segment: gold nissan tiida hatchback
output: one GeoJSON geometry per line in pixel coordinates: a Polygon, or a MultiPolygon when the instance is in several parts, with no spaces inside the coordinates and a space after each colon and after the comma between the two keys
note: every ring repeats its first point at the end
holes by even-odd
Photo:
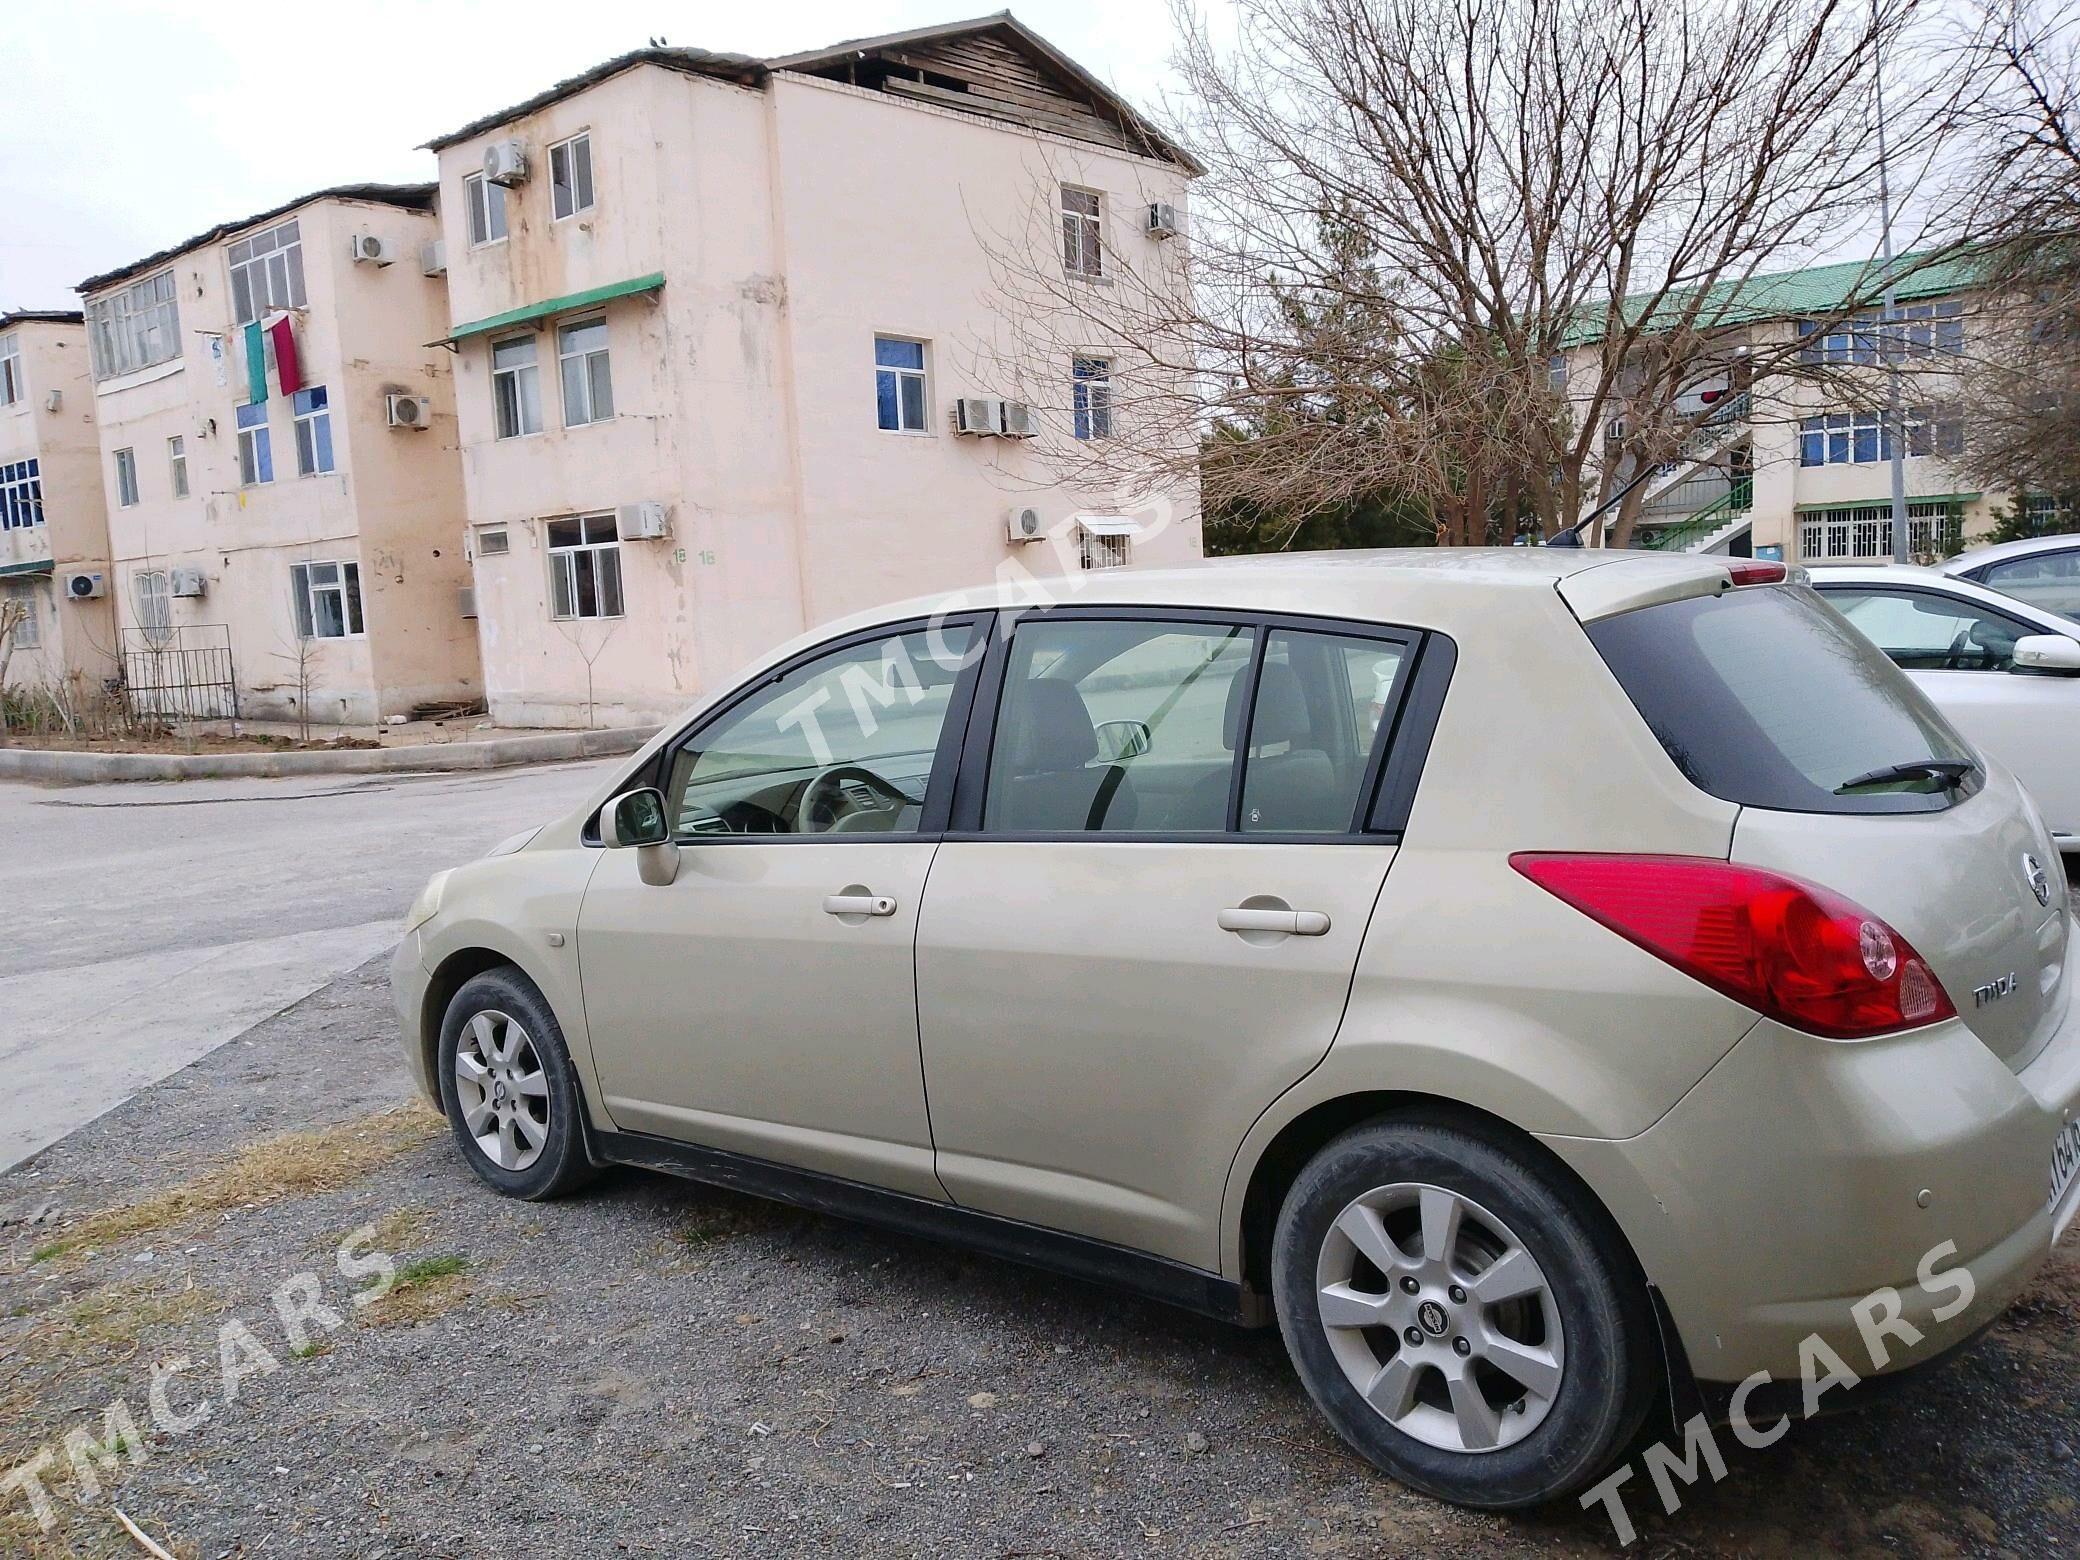
{"type": "Polygon", "coordinates": [[[1412,1486],[1476,1506],[1517,1507],[1590,1486],[1660,1414],[1763,1424],[1943,1356],[1993,1319],[2044,1260],[2080,1203],[2080,1023],[2063,864],[2013,777],[1967,745],[1889,662],[1781,566],[1728,559],[1528,549],[1303,556],[1078,577],[1044,610],[1008,590],[866,613],[802,637],[668,727],[581,808],[427,883],[393,966],[407,1059],[475,1172],[508,1196],[552,1198],[615,1162],[672,1170],[1104,1280],[1250,1325],[1278,1324],[1308,1393],[1353,1447],[1412,1486]]]}

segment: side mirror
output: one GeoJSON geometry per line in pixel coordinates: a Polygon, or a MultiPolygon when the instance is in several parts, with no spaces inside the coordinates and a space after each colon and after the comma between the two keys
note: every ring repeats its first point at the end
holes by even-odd
{"type": "Polygon", "coordinates": [[[645,884],[664,887],[675,879],[679,856],[678,847],[672,841],[663,794],[655,788],[643,788],[620,794],[602,808],[600,822],[601,842],[608,848],[634,848],[637,852],[638,871],[645,884]]]}
{"type": "Polygon", "coordinates": [[[2045,633],[2024,636],[2015,642],[2011,664],[2014,670],[2070,674],[2080,673],[2080,640],[2063,634],[2045,633]]]}
{"type": "Polygon", "coordinates": [[[1153,750],[1152,730],[1147,723],[1136,720],[1115,720],[1098,724],[1095,728],[1100,759],[1107,763],[1116,763],[1143,755],[1153,750]]]}

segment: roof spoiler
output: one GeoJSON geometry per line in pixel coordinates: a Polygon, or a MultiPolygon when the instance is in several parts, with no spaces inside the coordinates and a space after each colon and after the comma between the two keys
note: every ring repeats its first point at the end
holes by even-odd
{"type": "Polygon", "coordinates": [[[1560,579],[1555,588],[1579,621],[1585,624],[1645,607],[1702,596],[1712,596],[1743,586],[1806,582],[1806,571],[1774,561],[1707,555],[1678,555],[1617,552],[1610,561],[1560,579]]]}

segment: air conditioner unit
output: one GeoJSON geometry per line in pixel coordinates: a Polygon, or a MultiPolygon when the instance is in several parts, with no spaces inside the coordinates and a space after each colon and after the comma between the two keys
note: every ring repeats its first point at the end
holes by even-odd
{"type": "Polygon", "coordinates": [[[528,161],[522,142],[509,139],[492,143],[486,147],[483,159],[483,176],[490,182],[509,187],[522,184],[528,176],[528,161]]]}
{"type": "Polygon", "coordinates": [[[429,277],[445,276],[447,269],[444,240],[435,240],[422,245],[420,252],[420,263],[423,274],[429,277]]]}
{"type": "Polygon", "coordinates": [[[1031,405],[1022,401],[1006,400],[1002,404],[1001,430],[1004,436],[1012,438],[1028,438],[1036,436],[1039,431],[1039,422],[1037,414],[1031,405]]]}
{"type": "Polygon", "coordinates": [[[997,436],[1003,432],[1003,402],[995,398],[956,398],[953,407],[954,431],[958,434],[977,436],[997,436]]]}
{"type": "Polygon", "coordinates": [[[1007,538],[1012,543],[1027,543],[1043,540],[1045,530],[1044,524],[1039,508],[1032,506],[1014,506],[1007,513],[1007,538]]]}
{"type": "Polygon", "coordinates": [[[1151,238],[1162,239],[1173,237],[1180,231],[1175,207],[1172,203],[1159,201],[1150,204],[1147,210],[1146,231],[1151,238]]]}
{"type": "Polygon", "coordinates": [[[457,592],[457,601],[460,616],[465,619],[474,619],[478,617],[474,587],[460,587],[457,592]]]}
{"type": "Polygon", "coordinates": [[[201,598],[207,594],[207,577],[201,568],[186,567],[170,569],[168,579],[170,596],[180,598],[201,598]]]}
{"type": "Polygon", "coordinates": [[[618,507],[616,513],[618,536],[624,540],[653,540],[669,538],[670,530],[666,506],[661,502],[647,501],[618,507]]]}
{"type": "Polygon", "coordinates": [[[99,599],[106,595],[105,575],[100,572],[75,572],[66,574],[64,578],[64,596],[73,600],[99,599]]]}
{"type": "Polygon", "coordinates": [[[429,398],[405,394],[391,393],[385,396],[387,425],[391,427],[423,430],[430,425],[431,409],[429,398]]]}
{"type": "Polygon", "coordinates": [[[358,263],[372,263],[378,266],[389,266],[396,258],[395,245],[390,241],[374,234],[362,232],[354,234],[351,239],[351,258],[358,263]]]}
{"type": "Polygon", "coordinates": [[[47,412],[56,413],[61,409],[63,398],[62,390],[54,388],[48,391],[44,404],[47,412]]]}

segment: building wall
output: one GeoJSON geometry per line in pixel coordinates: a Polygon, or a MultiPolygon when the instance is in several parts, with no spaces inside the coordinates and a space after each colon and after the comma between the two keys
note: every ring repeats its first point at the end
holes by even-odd
{"type": "Polygon", "coordinates": [[[26,393],[14,404],[0,409],[0,464],[34,458],[38,460],[45,525],[0,533],[0,565],[48,561],[51,572],[9,576],[6,593],[31,602],[40,629],[38,647],[17,647],[8,667],[7,682],[17,687],[64,688],[75,701],[95,695],[115,670],[115,630],[110,599],[63,600],[59,581],[72,572],[107,572],[109,554],[85,331],[81,324],[24,320],[0,332],[15,335],[22,357],[26,393]]]}
{"type": "MultiPolygon", "coordinates": [[[[1026,224],[1035,200],[1054,200],[1050,165],[1117,196],[1121,222],[1154,184],[1176,201],[1183,183],[1175,170],[1138,158],[1029,135],[831,83],[781,75],[761,91],[643,66],[440,154],[453,321],[463,323],[662,271],[663,289],[606,306],[617,417],[609,424],[563,429],[552,320],[536,335],[545,431],[522,439],[494,439],[490,338],[461,343],[456,393],[472,532],[505,531],[508,551],[474,558],[487,691],[494,718],[510,724],[603,724],[663,718],[784,638],[844,611],[988,580],[1002,566],[1055,574],[1076,563],[1046,547],[1014,549],[1005,541],[1004,511],[1038,493],[1049,518],[1120,505],[1049,484],[1038,453],[1012,441],[957,438],[949,431],[950,398],[986,389],[962,364],[1003,334],[980,224],[1026,224]],[[671,509],[670,539],[621,543],[626,617],[556,622],[551,613],[546,521],[651,499],[671,509]],[[873,339],[877,331],[925,339],[931,368],[928,433],[884,433],[875,424],[873,339]],[[470,251],[463,183],[492,141],[511,138],[527,147],[532,174],[508,199],[508,240],[470,251]],[[591,132],[596,204],[586,220],[550,221],[546,147],[582,129],[591,132]]],[[[1197,492],[1171,494],[1140,558],[1198,557],[1197,492]]]]}
{"type": "Polygon", "coordinates": [[[235,666],[241,715],[369,723],[427,698],[467,697],[480,685],[473,643],[454,593],[466,580],[450,386],[444,352],[424,345],[440,336],[442,284],[421,274],[417,252],[436,232],[432,215],[380,203],[329,199],[298,208],[308,306],[294,317],[303,381],[328,389],[335,470],[298,477],[292,404],[270,369],[268,410],[274,480],[241,486],[236,409],[248,398],[242,328],[232,324],[226,247],[241,234],[175,256],[182,354],[172,362],[104,381],[97,387],[101,474],[108,505],[117,617],[126,628],[138,625],[135,577],[142,571],[199,566],[207,577],[207,595],[170,603],[175,627],[223,630],[235,666]],[[365,632],[345,639],[298,640],[291,588],[291,564],[314,560],[359,563],[365,632]],[[437,414],[428,433],[385,427],[386,389],[431,396],[437,414]],[[350,260],[349,237],[362,230],[393,240],[401,258],[384,268],[350,260]],[[139,503],[118,504],[113,453],[127,447],[137,452],[139,503]],[[186,440],[188,496],[173,496],[167,440],[186,440]]]}

